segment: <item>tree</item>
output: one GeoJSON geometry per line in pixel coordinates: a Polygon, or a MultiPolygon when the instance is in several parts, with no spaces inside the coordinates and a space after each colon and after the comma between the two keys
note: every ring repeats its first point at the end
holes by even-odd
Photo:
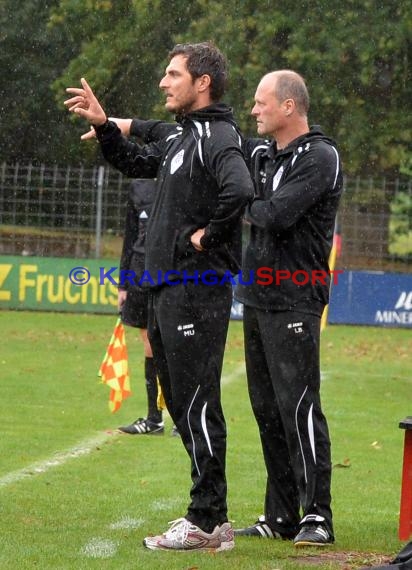
{"type": "MultiPolygon", "coordinates": [[[[80,53],[71,61],[62,74],[53,84],[56,100],[61,109],[65,87],[79,84],[80,77],[86,77],[110,116],[133,116],[150,117],[156,109],[156,116],[162,115],[164,105],[158,106],[161,96],[158,85],[164,69],[168,52],[174,45],[173,36],[184,27],[188,14],[196,15],[196,7],[182,0],[128,0],[79,2],[75,0],[62,0],[51,15],[50,24],[55,30],[67,28],[73,29],[76,43],[82,46],[80,53]],[[80,18],[83,24],[80,28],[75,24],[80,18]]],[[[79,151],[83,153],[94,152],[95,148],[88,145],[79,151]]],[[[170,119],[170,115],[164,113],[163,116],[170,119]]]]}
{"type": "Polygon", "coordinates": [[[255,133],[254,121],[248,116],[257,82],[263,74],[273,69],[291,68],[301,73],[309,85],[312,100],[310,118],[312,123],[322,124],[325,130],[337,139],[343,155],[346,174],[396,173],[410,154],[412,138],[412,117],[409,104],[412,99],[411,65],[412,53],[412,4],[386,0],[377,5],[373,0],[367,0],[360,4],[354,0],[317,0],[297,2],[291,0],[275,1],[263,0],[253,1],[228,0],[223,4],[217,0],[200,0],[199,4],[209,9],[203,18],[192,22],[184,36],[197,40],[203,37],[213,37],[230,56],[232,84],[230,99],[237,111],[239,122],[248,135],[255,133]]]}
{"type": "Polygon", "coordinates": [[[228,56],[231,72],[227,97],[245,134],[252,137],[255,133],[255,122],[250,116],[255,89],[262,75],[273,69],[291,68],[301,73],[307,81],[311,95],[310,123],[319,124],[338,141],[347,175],[397,174],[410,163],[412,139],[412,115],[409,109],[412,98],[411,64],[412,54],[412,3],[382,0],[378,8],[375,1],[335,0],[225,0],[117,0],[24,0],[16,5],[10,0],[4,0],[0,7],[0,22],[4,31],[0,39],[1,106],[7,117],[0,146],[3,157],[16,158],[23,156],[40,159],[96,161],[100,156],[94,145],[80,145],[78,138],[85,125],[80,121],[71,122],[62,105],[66,86],[79,84],[80,77],[87,77],[110,116],[170,117],[165,111],[158,84],[167,60],[167,52],[176,42],[213,40],[228,56]]]}
{"type": "Polygon", "coordinates": [[[16,3],[11,0],[4,0],[0,5],[0,25],[2,32],[0,38],[0,95],[2,122],[0,145],[1,158],[15,161],[20,159],[57,160],[65,158],[65,153],[60,152],[68,143],[66,132],[69,121],[63,117],[56,107],[50,87],[51,82],[57,77],[61,69],[76,53],[76,47],[65,32],[57,35],[47,29],[47,24],[50,8],[57,4],[57,1],[32,0],[16,3]],[[52,154],[49,149],[55,149],[52,154]]]}

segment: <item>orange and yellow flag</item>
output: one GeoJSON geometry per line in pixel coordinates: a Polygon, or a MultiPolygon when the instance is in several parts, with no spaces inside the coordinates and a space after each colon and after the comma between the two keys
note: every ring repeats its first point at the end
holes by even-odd
{"type": "Polygon", "coordinates": [[[123,400],[131,395],[129,374],[128,369],[128,359],[124,328],[120,318],[118,318],[104,358],[99,370],[98,376],[102,378],[102,382],[108,385],[111,389],[109,399],[109,407],[112,413],[119,409],[123,400]]]}

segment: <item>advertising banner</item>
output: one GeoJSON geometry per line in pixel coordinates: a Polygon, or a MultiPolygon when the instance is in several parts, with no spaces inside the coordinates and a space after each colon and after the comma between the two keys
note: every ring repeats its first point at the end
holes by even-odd
{"type": "Polygon", "coordinates": [[[52,311],[111,313],[117,313],[117,287],[108,279],[100,279],[101,268],[116,266],[117,262],[109,260],[96,260],[9,256],[0,256],[0,308],[52,311]]]}
{"type": "Polygon", "coordinates": [[[348,324],[399,327],[412,327],[412,274],[386,273],[382,272],[346,271],[339,276],[339,283],[332,288],[328,319],[329,324],[348,324]]]}

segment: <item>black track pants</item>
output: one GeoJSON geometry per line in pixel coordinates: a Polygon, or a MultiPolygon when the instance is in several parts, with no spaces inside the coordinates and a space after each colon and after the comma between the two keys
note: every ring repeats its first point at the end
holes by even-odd
{"type": "Polygon", "coordinates": [[[244,315],[245,350],[249,392],[252,406],[259,428],[267,474],[267,484],[265,504],[266,519],[271,528],[291,537],[296,533],[301,516],[316,514],[324,518],[324,523],[333,536],[330,487],[331,475],[330,443],[327,423],[321,409],[319,351],[320,317],[294,312],[276,312],[264,311],[245,306],[244,315]]]}
{"type": "Polygon", "coordinates": [[[177,427],[183,443],[191,460],[191,474],[193,485],[191,491],[191,502],[188,508],[187,518],[206,532],[211,532],[216,525],[227,521],[227,489],[225,473],[226,439],[226,426],[221,404],[220,382],[232,297],[231,285],[212,286],[190,283],[163,287],[150,294],[148,331],[161,386],[169,413],[177,427]]]}

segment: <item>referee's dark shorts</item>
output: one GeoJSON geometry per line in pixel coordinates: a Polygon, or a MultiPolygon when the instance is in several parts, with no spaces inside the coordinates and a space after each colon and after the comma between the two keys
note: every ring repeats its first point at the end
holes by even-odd
{"type": "MultiPolygon", "coordinates": [[[[148,315],[148,308],[149,288],[143,288],[137,284],[139,278],[136,276],[134,283],[128,283],[126,300],[121,311],[121,320],[126,325],[142,329],[147,329],[148,315]]],[[[143,273],[142,266],[142,262],[141,257],[133,254],[130,265],[130,269],[134,271],[137,276],[143,273]]]]}

